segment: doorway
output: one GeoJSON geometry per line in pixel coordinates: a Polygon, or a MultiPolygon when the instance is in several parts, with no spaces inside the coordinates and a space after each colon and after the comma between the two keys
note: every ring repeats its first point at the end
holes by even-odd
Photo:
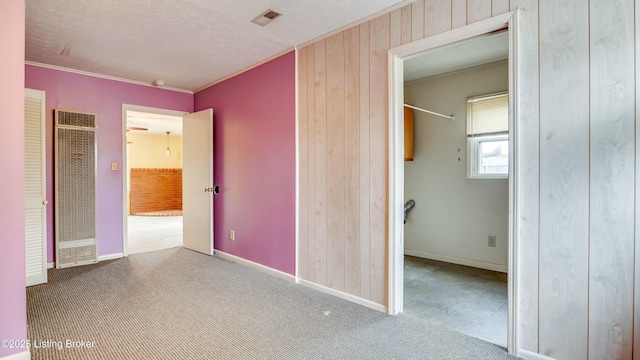
{"type": "Polygon", "coordinates": [[[184,113],[167,110],[126,105],[123,108],[123,123],[125,131],[123,172],[124,228],[123,241],[124,255],[183,246],[182,182],[182,117],[184,113]]]}
{"type": "Polygon", "coordinates": [[[506,347],[507,329],[508,150],[508,31],[484,35],[432,50],[406,61],[404,65],[404,100],[414,107],[405,109],[408,119],[413,119],[413,132],[405,139],[407,144],[413,143],[412,157],[405,153],[404,174],[404,199],[414,206],[407,214],[404,226],[404,313],[408,316],[426,320],[481,339],[506,347]],[[453,115],[452,118],[428,113],[423,110],[453,115]]]}
{"type": "MultiPolygon", "coordinates": [[[[515,154],[517,149],[515,130],[517,115],[513,105],[517,96],[515,85],[516,42],[515,11],[463,27],[389,50],[390,84],[390,116],[389,161],[390,171],[389,184],[390,188],[389,209],[389,313],[395,314],[404,311],[405,231],[403,220],[403,206],[406,199],[404,191],[405,179],[405,165],[402,157],[404,152],[404,142],[403,105],[405,100],[404,85],[404,68],[411,60],[436,49],[449,47],[457,43],[508,29],[508,88],[510,92],[509,100],[508,131],[509,138],[508,153],[515,154]]],[[[513,210],[515,185],[517,181],[517,175],[514,171],[516,162],[515,155],[508,158],[509,177],[505,180],[507,184],[506,202],[508,210],[507,217],[506,233],[503,237],[503,249],[508,257],[504,268],[509,274],[506,305],[507,319],[507,334],[506,345],[511,352],[514,348],[516,335],[514,331],[515,317],[513,316],[516,302],[514,288],[516,254],[514,224],[515,215],[513,210]]],[[[466,158],[466,147],[460,147],[460,163],[456,166],[463,166],[462,161],[466,158]]],[[[457,162],[459,148],[455,146],[450,156],[457,162]]],[[[448,116],[452,110],[442,109],[448,116]]],[[[444,258],[438,260],[452,260],[444,258]]]]}

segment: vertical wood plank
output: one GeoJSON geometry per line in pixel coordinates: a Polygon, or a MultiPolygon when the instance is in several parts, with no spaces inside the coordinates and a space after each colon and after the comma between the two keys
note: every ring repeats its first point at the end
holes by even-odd
{"type": "Polygon", "coordinates": [[[308,134],[307,109],[308,105],[307,96],[307,81],[308,65],[307,60],[308,46],[297,50],[298,82],[298,136],[299,140],[298,144],[299,168],[299,188],[298,192],[299,200],[299,213],[298,246],[297,252],[298,262],[298,267],[297,272],[299,277],[307,279],[308,233],[308,220],[307,211],[309,207],[308,196],[309,181],[308,172],[308,156],[309,156],[307,143],[308,139],[307,134],[308,134]]]}
{"type": "Polygon", "coordinates": [[[314,44],[315,50],[315,82],[314,86],[315,94],[315,183],[316,190],[315,197],[315,217],[316,221],[315,232],[315,283],[322,285],[327,285],[327,255],[326,251],[327,209],[326,201],[327,193],[327,173],[326,165],[327,143],[327,121],[326,104],[327,100],[326,85],[326,40],[321,40],[314,44]]]}
{"type": "Polygon", "coordinates": [[[539,289],[538,266],[539,256],[538,252],[539,242],[539,169],[540,163],[539,154],[540,135],[539,90],[538,33],[538,0],[511,0],[512,9],[525,8],[519,15],[519,46],[521,50],[516,71],[518,76],[517,91],[519,96],[515,99],[519,118],[515,128],[519,151],[517,155],[519,165],[517,176],[520,186],[516,189],[517,205],[516,211],[518,217],[516,221],[518,261],[517,284],[518,301],[517,326],[520,348],[534,353],[538,353],[538,307],[539,289]]]}
{"type": "Polygon", "coordinates": [[[308,201],[306,213],[308,220],[308,224],[307,229],[308,233],[307,238],[307,280],[315,282],[316,220],[315,206],[316,204],[316,188],[315,184],[317,180],[315,174],[315,133],[316,129],[315,112],[315,47],[313,44],[307,47],[308,51],[307,58],[307,119],[308,123],[307,130],[308,164],[308,201]]]}
{"type": "Polygon", "coordinates": [[[359,87],[360,83],[359,54],[359,27],[354,27],[344,32],[345,76],[345,246],[345,260],[346,266],[345,291],[350,294],[360,296],[360,273],[361,269],[360,258],[360,200],[359,196],[360,176],[359,156],[360,146],[359,124],[360,120],[360,94],[359,87]]]}
{"type": "Polygon", "coordinates": [[[440,33],[451,29],[452,13],[452,4],[451,0],[425,0],[425,37],[440,33]]]}
{"type": "Polygon", "coordinates": [[[410,43],[412,40],[411,32],[412,28],[412,15],[411,17],[412,9],[412,5],[407,5],[401,8],[401,43],[404,44],[410,43]]]}
{"type": "Polygon", "coordinates": [[[635,83],[631,75],[634,71],[634,0],[629,0],[590,1],[590,110],[590,185],[589,320],[588,356],[592,359],[630,359],[632,355],[633,327],[629,314],[633,314],[634,224],[634,168],[634,104],[635,83]]]}
{"type": "Polygon", "coordinates": [[[360,187],[360,240],[361,296],[366,299],[371,299],[370,272],[370,222],[370,204],[369,199],[371,194],[369,185],[371,169],[370,168],[370,22],[362,24],[359,28],[360,38],[360,75],[359,77],[360,83],[359,87],[360,91],[360,126],[359,130],[360,140],[360,187]]]}
{"type": "Polygon", "coordinates": [[[486,19],[491,17],[491,0],[467,0],[467,24],[471,24],[478,21],[486,19]]]}
{"type": "Polygon", "coordinates": [[[402,8],[394,10],[390,14],[390,47],[392,48],[398,46],[402,44],[402,8]]]}
{"type": "MultiPolygon", "coordinates": [[[[633,331],[634,335],[633,344],[633,360],[640,360],[640,225],[640,199],[638,196],[638,190],[636,190],[635,195],[636,200],[635,205],[635,233],[634,276],[635,280],[634,287],[634,310],[633,317],[634,327],[633,331]]],[[[635,181],[636,189],[640,189],[640,177],[638,173],[640,169],[640,131],[636,130],[640,128],[640,98],[637,96],[640,95],[640,46],[639,42],[640,38],[640,6],[636,6],[634,11],[635,21],[635,45],[634,49],[635,53],[635,121],[636,125],[635,138],[635,145],[636,149],[635,156],[635,164],[636,172],[635,181]]]]}
{"type": "Polygon", "coordinates": [[[505,13],[509,12],[510,6],[510,1],[508,0],[492,0],[492,4],[491,5],[492,9],[491,12],[492,16],[496,16],[505,13]]]}
{"type": "MultiPolygon", "coordinates": [[[[637,205],[640,204],[640,192],[635,190],[635,222],[636,226],[635,233],[635,239],[634,276],[635,280],[634,287],[634,297],[633,301],[634,305],[633,316],[633,360],[640,360],[640,207],[637,205]]],[[[634,49],[636,57],[635,66],[636,94],[640,94],[640,81],[638,81],[638,75],[640,72],[640,33],[640,6],[635,6],[635,36],[634,49]]],[[[635,143],[636,147],[635,158],[635,169],[636,189],[640,189],[640,176],[638,176],[640,172],[640,131],[637,130],[640,128],[640,105],[636,99],[635,110],[636,121],[635,143]]]]}
{"type": "Polygon", "coordinates": [[[452,29],[460,27],[465,26],[467,22],[467,0],[451,0],[451,4],[452,10],[451,19],[452,29]]]}
{"type": "MultiPolygon", "coordinates": [[[[411,25],[411,37],[412,41],[420,40],[420,39],[424,38],[424,0],[419,0],[411,4],[411,18],[412,16],[411,25]]],[[[378,18],[373,20],[378,20],[378,18]]]]}
{"type": "Polygon", "coordinates": [[[371,300],[380,304],[384,304],[386,299],[386,282],[387,215],[387,201],[388,197],[386,183],[388,175],[387,160],[388,90],[388,71],[389,25],[390,21],[389,16],[382,16],[371,21],[370,58],[370,162],[371,175],[370,180],[370,217],[371,241],[370,245],[371,253],[370,265],[371,279],[371,300]]]}
{"type": "Polygon", "coordinates": [[[327,286],[338,291],[345,291],[345,129],[344,125],[345,119],[345,74],[344,51],[344,33],[340,32],[326,39],[327,80],[327,193],[327,286]]]}
{"type": "Polygon", "coordinates": [[[550,1],[540,2],[539,12],[540,28],[540,198],[540,249],[539,352],[548,357],[560,359],[587,359],[589,227],[589,108],[589,53],[588,2],[580,0],[558,2],[550,1]]]}

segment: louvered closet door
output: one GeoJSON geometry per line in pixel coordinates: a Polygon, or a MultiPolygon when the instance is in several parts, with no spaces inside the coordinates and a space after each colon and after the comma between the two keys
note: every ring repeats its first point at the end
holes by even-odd
{"type": "Polygon", "coordinates": [[[24,97],[25,105],[24,119],[25,139],[24,185],[25,205],[25,241],[26,263],[26,285],[31,286],[47,282],[47,259],[46,208],[45,155],[45,92],[26,88],[24,97]]]}

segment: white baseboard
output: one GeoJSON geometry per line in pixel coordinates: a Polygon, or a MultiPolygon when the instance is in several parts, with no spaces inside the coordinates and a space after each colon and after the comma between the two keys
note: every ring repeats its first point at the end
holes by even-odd
{"type": "Polygon", "coordinates": [[[387,308],[383,305],[373,302],[369,300],[358,297],[344,292],[329,288],[325,286],[314,283],[302,279],[298,279],[300,284],[340,298],[368,307],[375,310],[387,313],[387,308]]]}
{"type": "Polygon", "coordinates": [[[113,254],[103,255],[98,257],[98,261],[104,261],[117,259],[125,257],[123,253],[115,253],[113,254]]]}
{"type": "Polygon", "coordinates": [[[0,360],[30,360],[31,358],[30,352],[29,351],[25,351],[20,353],[9,355],[5,357],[0,357],[0,360]]]}
{"type": "Polygon", "coordinates": [[[525,350],[518,350],[516,354],[519,357],[529,360],[555,360],[555,359],[542,355],[525,350]]]}
{"type": "Polygon", "coordinates": [[[218,257],[243,265],[253,268],[279,278],[292,282],[297,282],[300,284],[331,295],[342,298],[367,307],[383,312],[387,311],[385,306],[373,302],[362,298],[339,291],[301,279],[297,280],[295,276],[263,265],[240,257],[216,250],[215,253],[218,257]]]}
{"type": "MultiPolygon", "coordinates": [[[[98,258],[98,262],[109,260],[118,259],[124,257],[124,254],[122,253],[114,253],[116,254],[111,254],[100,256],[98,258]]],[[[47,266],[48,269],[52,269],[55,268],[55,262],[51,262],[53,263],[48,263],[47,266]]],[[[0,359],[0,360],[4,360],[5,359],[0,359]]]]}
{"type": "Polygon", "coordinates": [[[221,258],[247,266],[253,268],[271,275],[291,282],[295,282],[296,280],[295,276],[269,267],[249,260],[216,250],[215,254],[221,258]]]}
{"type": "Polygon", "coordinates": [[[430,259],[445,262],[489,270],[506,273],[508,272],[508,266],[504,265],[480,261],[449,256],[430,253],[421,251],[405,249],[404,253],[407,255],[430,259]]]}

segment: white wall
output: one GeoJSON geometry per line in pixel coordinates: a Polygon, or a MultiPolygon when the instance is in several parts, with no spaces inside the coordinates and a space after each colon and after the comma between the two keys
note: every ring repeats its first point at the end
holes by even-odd
{"type": "Polygon", "coordinates": [[[414,112],[415,149],[414,160],[405,162],[405,200],[414,199],[416,203],[405,226],[405,254],[496,270],[506,272],[508,256],[508,183],[506,179],[490,180],[466,180],[467,152],[466,121],[466,98],[473,96],[508,90],[508,65],[505,61],[447,75],[413,81],[405,84],[405,101],[416,106],[442,113],[456,115],[453,121],[418,111],[414,112]],[[491,247],[487,245],[488,235],[497,236],[497,247],[491,247]]]}

